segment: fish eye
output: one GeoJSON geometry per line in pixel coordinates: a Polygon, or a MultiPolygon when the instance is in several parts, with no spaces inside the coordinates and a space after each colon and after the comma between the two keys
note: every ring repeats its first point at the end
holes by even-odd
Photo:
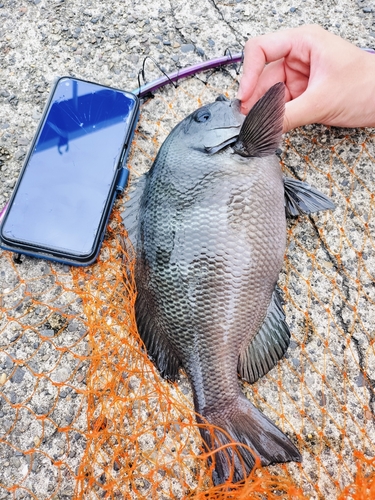
{"type": "Polygon", "coordinates": [[[211,113],[207,108],[203,108],[199,110],[194,114],[194,120],[197,122],[201,123],[209,121],[211,118],[211,113]]]}

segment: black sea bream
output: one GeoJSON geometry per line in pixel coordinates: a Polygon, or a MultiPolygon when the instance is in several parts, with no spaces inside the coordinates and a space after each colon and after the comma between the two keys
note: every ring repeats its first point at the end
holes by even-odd
{"type": "MultiPolygon", "coordinates": [[[[239,112],[239,100],[229,101],[223,97],[197,110],[177,125],[165,140],[149,172],[140,178],[127,204],[124,221],[136,254],[135,276],[137,289],[136,310],[137,327],[149,354],[165,379],[175,380],[181,367],[186,371],[193,390],[195,409],[200,423],[207,422],[221,428],[235,441],[246,444],[252,451],[238,445],[238,456],[234,458],[234,480],[241,480],[253,467],[257,455],[263,465],[279,462],[301,461],[301,454],[291,441],[242,394],[237,375],[252,383],[272,369],[287,350],[290,335],[276,285],[283,262],[286,240],[286,217],[335,207],[329,199],[305,183],[283,177],[275,151],[281,139],[284,110],[284,85],[280,83],[272,87],[255,105],[245,119],[239,112]]],[[[214,454],[215,467],[212,480],[217,484],[225,481],[231,474],[227,450],[214,454]]],[[[199,428],[207,449],[214,449],[229,439],[218,431],[214,438],[206,428],[199,428]]]]}

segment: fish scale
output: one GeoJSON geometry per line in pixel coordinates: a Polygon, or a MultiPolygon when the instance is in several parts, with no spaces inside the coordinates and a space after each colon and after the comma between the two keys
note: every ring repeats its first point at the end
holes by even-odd
{"type": "MultiPolygon", "coordinates": [[[[238,354],[242,346],[248,342],[257,332],[266,312],[281,265],[285,242],[285,219],[280,221],[267,217],[260,221],[250,215],[245,219],[238,220],[228,200],[233,189],[233,177],[230,189],[225,189],[225,183],[219,182],[213,196],[219,201],[219,206],[224,208],[225,217],[217,218],[218,207],[211,202],[212,210],[216,217],[211,217],[215,222],[209,230],[203,227],[196,234],[196,239],[187,238],[185,253],[179,255],[185,264],[184,254],[198,254],[204,247],[206,255],[214,255],[208,259],[213,262],[211,274],[206,278],[205,282],[195,286],[195,292],[199,298],[194,303],[194,335],[198,335],[198,348],[203,354],[199,357],[205,359],[204,368],[204,384],[199,388],[195,386],[196,363],[190,361],[186,345],[181,345],[182,364],[189,373],[199,400],[199,390],[204,392],[205,407],[198,406],[198,412],[208,411],[219,403],[224,407],[238,394],[239,388],[236,377],[238,354]],[[271,233],[279,248],[274,252],[268,252],[262,244],[263,238],[271,233]],[[223,238],[226,248],[220,260],[215,252],[218,237],[223,238]],[[228,344],[233,354],[228,356],[228,344]],[[227,227],[223,226],[226,218],[228,222],[227,227]],[[215,235],[215,239],[211,239],[210,235],[215,235]]],[[[275,196],[269,203],[270,210],[277,208],[283,215],[283,191],[281,174],[278,181],[279,200],[275,196]]],[[[252,182],[244,201],[251,199],[253,205],[257,205],[256,197],[262,197],[262,182],[254,186],[252,182]],[[258,191],[258,195],[253,192],[258,191]]],[[[241,175],[236,180],[244,191],[249,175],[241,175]]],[[[199,273],[199,263],[191,269],[193,274],[199,273]]],[[[263,168],[262,173],[266,180],[270,180],[267,170],[263,168]]],[[[187,217],[187,233],[192,218],[187,217]]],[[[280,166],[275,162],[273,166],[279,172],[280,166]]],[[[175,331],[178,325],[171,325],[171,332],[175,331]]],[[[200,212],[195,210],[196,218],[200,218],[200,212]]],[[[191,305],[187,302],[186,307],[191,309],[191,305]]]]}
{"type": "Polygon", "coordinates": [[[305,213],[334,207],[328,198],[304,183],[283,177],[275,152],[281,137],[284,108],[284,84],[277,84],[257,103],[246,118],[240,115],[238,101],[220,100],[199,109],[176,126],[163,144],[149,172],[142,177],[130,197],[125,214],[125,222],[136,256],[135,276],[137,289],[136,310],[137,327],[149,354],[165,379],[177,380],[180,367],[185,370],[192,386],[198,422],[211,424],[224,430],[211,433],[208,427],[199,427],[206,449],[214,450],[232,439],[249,447],[215,453],[213,481],[220,484],[233,475],[234,480],[241,480],[254,467],[256,455],[263,465],[293,460],[300,461],[302,457],[292,442],[244,397],[240,389],[237,373],[252,383],[272,369],[288,348],[290,336],[278,292],[275,286],[282,266],[286,240],[286,214],[305,213]]]}

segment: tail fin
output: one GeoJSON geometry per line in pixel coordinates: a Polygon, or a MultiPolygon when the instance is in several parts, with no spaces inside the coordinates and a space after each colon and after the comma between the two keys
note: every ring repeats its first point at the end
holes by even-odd
{"type": "Polygon", "coordinates": [[[256,463],[263,466],[275,463],[282,463],[292,461],[300,462],[302,458],[298,450],[285,434],[280,431],[271,421],[252,405],[242,394],[235,404],[227,407],[223,411],[207,412],[203,415],[204,419],[200,419],[199,423],[206,424],[200,426],[200,432],[208,452],[222,447],[209,458],[209,462],[214,464],[213,481],[215,485],[220,484],[231,478],[234,483],[245,479],[256,463]],[[245,446],[224,446],[233,442],[245,444],[245,446]],[[211,424],[214,428],[207,427],[207,423],[211,424]],[[222,433],[218,428],[223,429],[222,433]]]}

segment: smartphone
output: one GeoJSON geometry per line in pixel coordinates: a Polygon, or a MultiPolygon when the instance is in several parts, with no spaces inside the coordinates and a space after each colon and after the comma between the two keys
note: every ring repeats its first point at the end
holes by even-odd
{"type": "Polygon", "coordinates": [[[127,182],[128,170],[126,166],[127,157],[139,115],[139,99],[132,93],[69,77],[62,77],[56,83],[45,108],[41,121],[0,226],[0,245],[3,249],[73,265],[89,265],[96,260],[105,232],[107,222],[117,194],[123,190],[127,182]]]}

